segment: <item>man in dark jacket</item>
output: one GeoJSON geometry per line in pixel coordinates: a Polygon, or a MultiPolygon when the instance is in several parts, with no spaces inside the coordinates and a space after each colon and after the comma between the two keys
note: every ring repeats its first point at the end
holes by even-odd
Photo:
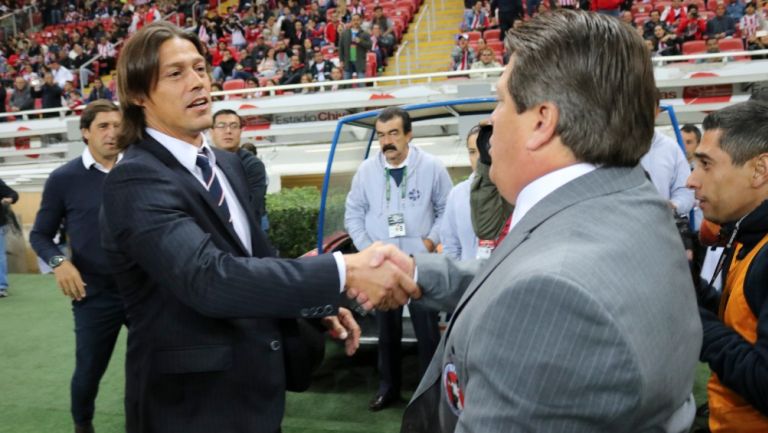
{"type": "Polygon", "coordinates": [[[255,218],[257,222],[262,223],[262,218],[266,215],[265,204],[265,197],[267,189],[267,178],[265,166],[261,160],[248,151],[240,148],[240,142],[243,122],[240,116],[233,110],[224,109],[216,112],[213,117],[212,139],[216,147],[229,152],[236,153],[241,160],[245,172],[252,208],[256,211],[255,218]]]}
{"type": "Polygon", "coordinates": [[[0,213],[0,298],[6,297],[8,288],[7,271],[7,260],[5,242],[5,236],[8,225],[12,223],[12,214],[10,210],[10,205],[17,202],[19,197],[17,192],[8,186],[0,179],[0,203],[2,206],[0,213]]]}
{"type": "Polygon", "coordinates": [[[727,232],[728,242],[719,266],[724,284],[722,294],[703,281],[699,290],[699,307],[703,331],[703,341],[700,360],[708,364],[713,373],[708,383],[709,427],[712,432],[768,432],[768,361],[765,356],[768,345],[768,229],[768,105],[757,101],[746,101],[710,114],[704,119],[702,141],[696,149],[694,169],[687,181],[688,186],[694,190],[704,216],[708,220],[722,225],[721,235],[727,232]]]}
{"type": "MultiPolygon", "coordinates": [[[[63,94],[62,90],[54,81],[52,73],[49,71],[44,72],[44,84],[38,89],[34,89],[32,95],[37,98],[42,98],[42,109],[62,107],[61,99],[63,94]]],[[[55,112],[51,113],[47,113],[43,114],[43,117],[57,117],[58,113],[55,112]]]]}

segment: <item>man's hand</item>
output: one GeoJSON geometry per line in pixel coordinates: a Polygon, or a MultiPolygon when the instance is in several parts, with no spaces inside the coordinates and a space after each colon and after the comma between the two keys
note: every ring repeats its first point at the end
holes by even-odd
{"type": "MultiPolygon", "coordinates": [[[[409,272],[405,272],[403,268],[410,268],[407,264],[411,259],[406,255],[406,260],[387,249],[382,250],[387,253],[379,252],[379,248],[385,248],[384,244],[377,242],[358,254],[344,255],[347,273],[345,289],[348,297],[357,301],[364,309],[369,310],[376,308],[385,310],[405,305],[410,297],[420,298],[420,290],[413,280],[412,266],[409,272]],[[381,258],[387,255],[394,255],[395,259],[386,261],[381,258]]],[[[396,251],[400,251],[392,247],[396,251]]]]}
{"type": "Polygon", "coordinates": [[[1,202],[4,204],[11,204],[13,203],[13,199],[9,197],[5,197],[7,198],[2,198],[1,202]]]}
{"type": "MultiPolygon", "coordinates": [[[[412,279],[415,272],[415,264],[412,258],[394,246],[389,244],[376,243],[365,250],[374,252],[368,265],[372,268],[378,268],[385,264],[390,264],[395,266],[412,279]]],[[[347,293],[350,298],[354,297],[359,304],[365,306],[369,306],[369,300],[366,293],[355,293],[354,289],[350,289],[347,293]]],[[[375,306],[380,309],[393,309],[398,307],[402,304],[390,303],[383,306],[379,305],[375,306]]],[[[421,297],[421,291],[417,285],[416,292],[410,294],[410,298],[417,299],[421,297]]]]}
{"type": "Polygon", "coordinates": [[[431,253],[435,251],[435,246],[433,242],[429,239],[428,238],[424,238],[422,241],[427,251],[431,253]]]}
{"type": "Polygon", "coordinates": [[[353,315],[348,309],[339,307],[338,316],[331,316],[323,318],[322,322],[329,330],[329,335],[333,338],[345,341],[346,354],[351,357],[359,347],[360,342],[361,330],[353,315]]]}
{"type": "Polygon", "coordinates": [[[75,300],[80,301],[86,296],[85,285],[78,270],[76,268],[69,260],[66,260],[53,270],[57,282],[63,294],[75,300]]]}

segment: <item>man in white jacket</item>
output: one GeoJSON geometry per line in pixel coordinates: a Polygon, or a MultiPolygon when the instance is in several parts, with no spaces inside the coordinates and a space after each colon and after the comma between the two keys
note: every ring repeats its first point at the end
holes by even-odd
{"type": "MultiPolygon", "coordinates": [[[[346,201],[345,226],[358,250],[362,250],[375,241],[390,243],[410,254],[432,252],[440,241],[438,231],[452,182],[444,166],[434,157],[411,145],[412,133],[410,117],[407,112],[399,108],[391,107],[380,112],[375,125],[376,132],[382,151],[364,161],[353,178],[351,189],[346,201]]],[[[379,368],[381,376],[379,390],[369,406],[372,411],[381,410],[400,399],[401,365],[402,308],[393,311],[377,313],[379,325],[379,368]]],[[[426,370],[439,341],[439,333],[437,312],[410,307],[410,313],[417,339],[421,374],[426,370]]]]}

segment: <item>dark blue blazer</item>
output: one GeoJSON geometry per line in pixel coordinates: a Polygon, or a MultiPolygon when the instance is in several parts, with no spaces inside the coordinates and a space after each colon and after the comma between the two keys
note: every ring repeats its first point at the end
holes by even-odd
{"type": "Polygon", "coordinates": [[[108,174],[104,188],[102,237],[132,324],[128,337],[125,410],[128,433],[193,433],[278,432],[284,411],[285,379],[283,332],[285,319],[336,314],[340,299],[337,267],[331,255],[292,260],[272,258],[272,248],[254,220],[242,165],[236,155],[214,149],[218,167],[225,173],[249,220],[254,257],[250,256],[201,183],[160,144],[149,136],[128,148],[121,162],[108,174]]]}

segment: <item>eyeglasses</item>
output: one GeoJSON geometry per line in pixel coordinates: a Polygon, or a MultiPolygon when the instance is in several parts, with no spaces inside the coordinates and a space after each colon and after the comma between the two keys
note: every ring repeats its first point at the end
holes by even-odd
{"type": "Polygon", "coordinates": [[[214,129],[218,129],[225,130],[223,129],[237,130],[241,129],[241,127],[240,123],[235,122],[229,123],[225,123],[221,122],[223,123],[218,123],[214,125],[214,129]]]}

